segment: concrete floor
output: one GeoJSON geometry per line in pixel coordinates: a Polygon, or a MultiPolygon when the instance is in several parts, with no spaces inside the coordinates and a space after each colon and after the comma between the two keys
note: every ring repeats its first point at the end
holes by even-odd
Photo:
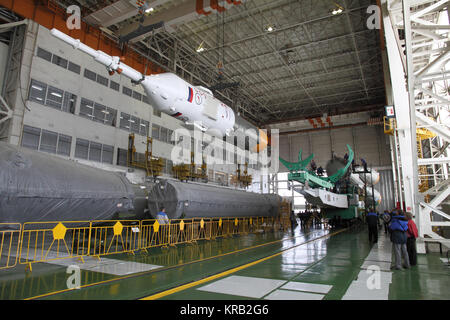
{"type": "Polygon", "coordinates": [[[303,230],[298,227],[293,232],[257,234],[206,241],[164,249],[156,248],[147,253],[125,254],[105,257],[100,260],[86,259],[84,264],[74,260],[64,260],[47,263],[35,263],[31,273],[26,271],[23,265],[7,270],[0,270],[0,300],[25,299],[81,300],[108,299],[219,300],[263,299],[274,300],[339,300],[343,299],[386,300],[450,300],[450,268],[445,265],[439,254],[418,255],[418,265],[407,270],[390,270],[392,253],[390,242],[381,231],[379,242],[370,246],[366,229],[333,231],[318,229],[303,230]],[[80,289],[68,289],[68,281],[71,274],[66,269],[73,264],[80,267],[80,289]]]}

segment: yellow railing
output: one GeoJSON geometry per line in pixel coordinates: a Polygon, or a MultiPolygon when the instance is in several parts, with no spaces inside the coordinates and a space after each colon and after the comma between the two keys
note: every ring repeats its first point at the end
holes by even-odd
{"type": "Polygon", "coordinates": [[[20,239],[19,263],[27,265],[31,269],[31,264],[38,262],[45,262],[62,259],[75,258],[80,258],[89,255],[89,242],[90,238],[91,222],[85,221],[69,222],[40,222],[36,223],[32,222],[24,223],[20,239]]]}
{"type": "Polygon", "coordinates": [[[18,259],[19,245],[22,226],[18,223],[0,223],[0,270],[16,266],[18,259]]]}
{"type": "Polygon", "coordinates": [[[175,219],[170,221],[169,226],[169,245],[173,246],[184,243],[190,243],[194,241],[194,226],[193,219],[175,219]]]}
{"type": "Polygon", "coordinates": [[[145,250],[154,247],[167,247],[170,242],[170,224],[161,224],[156,220],[142,220],[140,229],[141,238],[140,245],[140,249],[145,250]]]}
{"type": "Polygon", "coordinates": [[[120,221],[94,221],[91,223],[89,243],[89,255],[91,256],[98,257],[106,255],[124,253],[129,252],[133,252],[140,249],[140,220],[122,220],[120,221]]]}
{"type": "Polygon", "coordinates": [[[27,222],[22,225],[18,223],[12,224],[0,223],[0,270],[15,267],[17,263],[25,265],[31,272],[33,263],[42,262],[51,262],[56,260],[76,258],[84,262],[83,258],[87,256],[99,258],[106,255],[126,253],[133,253],[139,250],[147,251],[147,249],[159,247],[164,248],[181,244],[195,243],[200,240],[208,240],[223,237],[276,230],[287,230],[289,221],[283,218],[263,217],[228,217],[226,218],[210,218],[174,219],[165,224],[155,219],[149,220],[79,221],[57,222],[27,222]]]}

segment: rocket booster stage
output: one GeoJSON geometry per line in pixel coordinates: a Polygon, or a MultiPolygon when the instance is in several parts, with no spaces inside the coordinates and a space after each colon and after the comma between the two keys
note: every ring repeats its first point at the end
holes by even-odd
{"type": "MultiPolygon", "coordinates": [[[[95,61],[105,66],[111,75],[116,72],[130,79],[133,83],[142,85],[152,106],[160,111],[183,121],[188,124],[192,124],[198,127],[203,131],[207,131],[215,135],[219,134],[222,136],[229,135],[235,130],[235,113],[231,108],[214,97],[212,93],[209,89],[199,86],[195,87],[182,79],[175,74],[171,73],[166,73],[145,76],[136,70],[128,66],[120,61],[120,57],[114,56],[110,56],[103,52],[95,50],[89,47],[77,40],[56,29],[53,29],[49,32],[55,37],[67,43],[77,49],[93,57],[95,61]]],[[[268,140],[267,135],[259,129],[259,143],[254,150],[259,151],[263,149],[267,146],[268,140]]]]}

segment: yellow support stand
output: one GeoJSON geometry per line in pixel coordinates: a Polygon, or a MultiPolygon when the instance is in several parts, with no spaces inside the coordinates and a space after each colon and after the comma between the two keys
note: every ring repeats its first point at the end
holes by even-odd
{"type": "Polygon", "coordinates": [[[394,135],[396,125],[395,120],[394,118],[389,118],[385,116],[383,117],[384,123],[384,132],[385,134],[394,135]]]}

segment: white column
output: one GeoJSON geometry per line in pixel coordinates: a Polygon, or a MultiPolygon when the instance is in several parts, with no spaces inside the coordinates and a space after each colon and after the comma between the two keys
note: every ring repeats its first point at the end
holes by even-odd
{"type": "MultiPolygon", "coordinates": [[[[410,97],[406,89],[405,74],[403,69],[403,65],[393,26],[392,26],[386,4],[386,0],[382,0],[382,12],[386,42],[393,97],[395,111],[397,124],[398,137],[398,141],[400,149],[401,167],[403,182],[405,209],[412,212],[413,215],[416,215],[415,199],[414,177],[418,173],[414,174],[414,160],[413,158],[416,145],[411,143],[416,136],[415,129],[412,133],[411,122],[411,118],[410,105],[409,101],[410,97]]],[[[415,164],[417,166],[417,161],[415,164]]]]}

